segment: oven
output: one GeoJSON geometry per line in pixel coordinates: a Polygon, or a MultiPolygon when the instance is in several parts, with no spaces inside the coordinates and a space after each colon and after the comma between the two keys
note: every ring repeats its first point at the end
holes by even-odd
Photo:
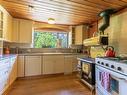
{"type": "Polygon", "coordinates": [[[81,81],[87,85],[91,88],[93,88],[95,84],[95,64],[94,59],[90,58],[82,58],[84,59],[80,59],[81,69],[81,81]]]}
{"type": "Polygon", "coordinates": [[[127,95],[127,76],[119,72],[117,72],[104,66],[98,65],[96,65],[96,91],[97,95],[127,95]]]}
{"type": "Polygon", "coordinates": [[[86,81],[91,85],[95,85],[95,64],[82,61],[81,64],[82,67],[81,68],[82,73],[81,78],[82,80],[86,81]]]}

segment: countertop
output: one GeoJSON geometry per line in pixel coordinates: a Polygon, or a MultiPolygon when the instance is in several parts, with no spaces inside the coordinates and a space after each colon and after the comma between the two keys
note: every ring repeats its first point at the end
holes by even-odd
{"type": "Polygon", "coordinates": [[[17,54],[4,54],[6,55],[1,55],[0,57],[0,61],[4,59],[15,57],[17,57],[17,54]]]}
{"type": "Polygon", "coordinates": [[[32,55],[85,55],[87,54],[79,53],[23,53],[21,54],[17,54],[20,55],[25,55],[23,56],[32,55]]]}
{"type": "Polygon", "coordinates": [[[4,59],[9,58],[15,57],[19,55],[20,56],[34,56],[35,54],[35,56],[39,55],[37,56],[48,55],[82,55],[86,56],[86,54],[80,53],[23,53],[21,54],[5,54],[0,56],[0,61],[4,59]]]}

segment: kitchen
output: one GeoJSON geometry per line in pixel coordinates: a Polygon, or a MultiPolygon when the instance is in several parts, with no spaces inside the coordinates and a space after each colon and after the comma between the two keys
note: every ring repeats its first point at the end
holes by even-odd
{"type": "Polygon", "coordinates": [[[116,0],[112,1],[106,0],[60,0],[48,0],[44,1],[40,0],[30,0],[32,1],[24,0],[1,0],[0,3],[0,69],[0,95],[26,95],[30,94],[35,95],[93,95],[96,93],[96,95],[126,95],[126,90],[127,86],[126,79],[127,81],[126,64],[121,63],[126,63],[127,55],[126,41],[127,39],[125,35],[127,34],[126,30],[127,30],[126,26],[127,14],[126,8],[127,2],[126,0],[116,0]]]}

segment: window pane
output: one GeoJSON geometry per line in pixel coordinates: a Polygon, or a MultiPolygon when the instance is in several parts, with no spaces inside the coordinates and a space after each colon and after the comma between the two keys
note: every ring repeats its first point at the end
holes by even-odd
{"type": "Polygon", "coordinates": [[[58,36],[58,38],[62,40],[62,46],[63,48],[67,48],[67,43],[68,39],[66,38],[68,38],[67,33],[59,33],[58,36]]]}
{"type": "Polygon", "coordinates": [[[63,33],[51,32],[41,32],[35,31],[34,34],[34,47],[37,48],[56,48],[57,44],[57,40],[60,39],[61,41],[61,46],[62,48],[66,48],[68,43],[67,40],[68,42],[68,34],[67,33],[63,33]]]}

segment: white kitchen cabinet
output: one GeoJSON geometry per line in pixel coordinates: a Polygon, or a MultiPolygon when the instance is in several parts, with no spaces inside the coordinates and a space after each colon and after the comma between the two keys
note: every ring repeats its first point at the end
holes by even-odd
{"type": "Polygon", "coordinates": [[[60,55],[54,56],[55,58],[53,59],[56,59],[54,63],[54,73],[63,73],[64,71],[64,56],[60,55]]]}
{"type": "Polygon", "coordinates": [[[12,30],[12,17],[0,4],[0,38],[1,38],[7,41],[11,41],[12,40],[12,36],[11,38],[12,34],[11,36],[12,30]]]}
{"type": "Polygon", "coordinates": [[[41,75],[41,64],[42,66],[41,56],[25,56],[25,76],[32,76],[41,75]]]}
{"type": "Polygon", "coordinates": [[[69,45],[75,44],[76,45],[82,45],[83,44],[83,40],[87,38],[88,38],[88,26],[86,25],[78,25],[76,26],[70,27],[71,32],[70,30],[69,35],[69,45]]]}
{"type": "Polygon", "coordinates": [[[79,25],[75,27],[75,44],[78,45],[82,45],[83,44],[83,40],[88,38],[88,25],[79,25]]]}
{"type": "Polygon", "coordinates": [[[54,70],[54,61],[55,63],[54,58],[52,55],[47,55],[49,56],[43,56],[43,74],[54,74],[55,73],[54,70]]]}
{"type": "Polygon", "coordinates": [[[19,19],[14,19],[13,17],[12,31],[13,29],[12,34],[12,42],[19,42],[19,19]]]}
{"type": "Polygon", "coordinates": [[[29,20],[19,19],[15,19],[14,17],[13,22],[13,29],[12,38],[13,42],[24,43],[32,43],[32,32],[33,22],[29,20]]]}
{"type": "Polygon", "coordinates": [[[64,73],[67,74],[72,73],[73,69],[73,63],[72,65],[73,60],[73,56],[71,55],[67,55],[65,56],[64,57],[64,73]]]}
{"type": "Polygon", "coordinates": [[[24,66],[25,66],[24,62],[25,64],[24,60],[24,56],[18,56],[17,64],[18,66],[18,75],[17,73],[18,77],[24,77],[25,72],[24,71],[24,66]]]}
{"type": "Polygon", "coordinates": [[[64,56],[62,55],[47,55],[43,56],[43,74],[50,74],[63,73],[64,71],[64,56]]]}
{"type": "Polygon", "coordinates": [[[19,42],[22,43],[32,43],[32,26],[33,22],[32,21],[20,19],[20,23],[18,24],[20,24],[19,29],[19,42]]]}

